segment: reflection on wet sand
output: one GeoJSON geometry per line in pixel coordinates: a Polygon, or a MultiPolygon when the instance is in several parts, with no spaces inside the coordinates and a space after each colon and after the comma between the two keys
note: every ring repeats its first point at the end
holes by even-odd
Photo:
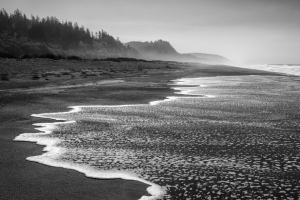
{"type": "Polygon", "coordinates": [[[78,112],[43,114],[43,117],[63,118],[77,122],[58,125],[51,134],[38,136],[58,138],[62,141],[59,145],[67,150],[56,159],[94,167],[101,170],[132,172],[142,178],[166,188],[165,199],[298,199],[300,192],[300,157],[299,153],[300,143],[300,110],[300,81],[294,77],[266,76],[240,76],[238,77],[218,77],[181,80],[176,87],[182,93],[193,95],[188,98],[180,98],[147,105],[82,107],[78,112]],[[202,85],[200,86],[180,87],[180,85],[202,85]]]}

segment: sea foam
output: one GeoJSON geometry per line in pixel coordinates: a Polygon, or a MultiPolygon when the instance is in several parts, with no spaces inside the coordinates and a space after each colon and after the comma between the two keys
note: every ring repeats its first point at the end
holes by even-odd
{"type": "MultiPolygon", "coordinates": [[[[35,129],[42,132],[36,133],[24,133],[18,136],[13,140],[20,141],[35,142],[39,145],[45,145],[44,152],[46,152],[41,155],[28,157],[26,160],[31,161],[50,166],[56,167],[60,167],[68,169],[72,169],[84,174],[86,177],[104,179],[111,179],[120,178],[126,180],[133,180],[141,182],[151,186],[147,188],[147,192],[152,196],[144,196],[139,199],[144,200],[152,200],[161,198],[165,193],[165,189],[158,185],[145,180],[138,177],[134,174],[126,172],[112,171],[101,171],[87,165],[83,165],[59,160],[59,157],[67,151],[65,148],[60,147],[56,146],[62,141],[56,138],[44,138],[39,136],[51,134],[54,128],[58,125],[70,123],[74,123],[76,121],[66,121],[64,122],[42,123],[38,123],[32,124],[37,127],[35,129]]],[[[70,111],[65,113],[79,112],[82,107],[94,107],[94,106],[72,106],[70,111]]],[[[47,117],[43,116],[45,113],[41,114],[33,114],[32,116],[36,117],[47,118],[57,120],[66,120],[61,118],[47,117]]],[[[122,105],[118,106],[103,106],[106,107],[117,107],[132,106],[130,105],[122,105]]],[[[51,114],[57,114],[56,112],[51,114]]],[[[95,106],[98,107],[102,106],[95,106]]]]}
{"type": "Polygon", "coordinates": [[[163,196],[164,199],[223,199],[227,194],[234,198],[244,199],[250,196],[256,199],[263,198],[273,199],[279,195],[286,200],[299,194],[299,178],[290,174],[299,174],[300,166],[299,150],[300,146],[298,111],[300,90],[299,78],[292,76],[228,76],[191,79],[178,79],[171,84],[176,94],[163,100],[151,102],[147,104],[111,106],[75,106],[68,112],[36,114],[32,116],[65,121],[62,122],[34,124],[41,133],[22,134],[15,139],[35,142],[46,145],[44,155],[27,158],[29,160],[49,165],[74,169],[83,173],[90,177],[103,178],[120,178],[140,181],[150,185],[147,190],[153,196],[145,196],[140,199],[157,199],[163,196]],[[255,188],[266,188],[266,190],[250,190],[249,186],[255,188]],[[274,190],[275,186],[282,191],[274,190]],[[216,192],[211,193],[212,189],[216,192]]]}
{"type": "Polygon", "coordinates": [[[238,67],[252,69],[268,71],[273,72],[285,74],[297,76],[300,76],[300,65],[284,65],[266,64],[259,64],[255,65],[235,65],[238,67]]]}
{"type": "MultiPolygon", "coordinates": [[[[37,123],[33,124],[36,128],[35,129],[42,132],[34,133],[24,133],[18,136],[13,140],[18,141],[36,142],[39,145],[43,145],[46,147],[42,150],[45,152],[41,155],[28,157],[26,160],[31,161],[50,166],[76,170],[81,173],[85,174],[86,177],[104,179],[111,179],[120,178],[126,180],[133,180],[141,182],[151,186],[147,188],[147,192],[152,196],[142,196],[139,200],[151,200],[160,199],[167,193],[165,188],[151,182],[138,177],[136,174],[122,171],[99,170],[87,165],[79,164],[74,163],[60,160],[60,156],[67,152],[67,149],[62,147],[58,146],[62,141],[57,138],[46,138],[40,136],[50,135],[57,126],[59,125],[75,123],[76,121],[63,118],[54,117],[48,116],[44,116],[51,114],[64,114],[80,112],[84,108],[98,108],[102,107],[111,108],[123,107],[138,106],[147,106],[147,104],[130,104],[126,105],[95,105],[77,106],[73,106],[67,107],[72,110],[66,112],[50,113],[33,114],[30,116],[36,117],[57,120],[64,122],[41,123],[37,123]]],[[[195,93],[195,87],[177,87],[171,88],[180,92],[174,92],[175,94],[188,95],[193,95],[196,97],[174,96],[170,96],[163,100],[149,102],[149,105],[154,106],[159,104],[163,102],[171,101],[182,98],[201,98],[205,97],[208,98],[215,97],[212,95],[203,95],[195,93]]],[[[179,79],[177,80],[173,80],[174,85],[193,85],[190,79],[179,79]]]]}

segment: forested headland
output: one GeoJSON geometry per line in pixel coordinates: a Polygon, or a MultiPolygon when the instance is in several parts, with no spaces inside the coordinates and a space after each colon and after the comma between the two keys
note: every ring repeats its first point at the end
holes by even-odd
{"type": "Polygon", "coordinates": [[[117,39],[116,39],[103,30],[95,32],[90,31],[89,29],[79,25],[75,22],[67,21],[63,22],[55,17],[40,18],[40,17],[31,15],[30,18],[17,9],[14,13],[8,14],[4,8],[0,12],[0,57],[15,58],[47,57],[58,58],[93,58],[122,57],[137,57],[139,53],[128,45],[124,45],[117,39]]]}
{"type": "Polygon", "coordinates": [[[223,57],[216,55],[196,53],[188,54],[179,54],[172,45],[168,41],[159,40],[152,42],[130,42],[123,44],[118,38],[116,39],[103,30],[99,31],[93,32],[83,26],[79,26],[76,22],[66,21],[61,21],[55,17],[39,18],[41,17],[31,15],[30,18],[17,9],[13,13],[9,14],[3,8],[0,12],[0,57],[7,58],[42,58],[61,59],[65,58],[70,59],[114,59],[122,57],[123,61],[129,58],[151,60],[177,61],[182,62],[199,62],[209,64],[228,64],[232,62],[223,57]]]}

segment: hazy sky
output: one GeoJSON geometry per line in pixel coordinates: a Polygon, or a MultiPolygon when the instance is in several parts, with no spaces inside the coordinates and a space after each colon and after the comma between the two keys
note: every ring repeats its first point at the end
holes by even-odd
{"type": "Polygon", "coordinates": [[[60,20],[77,22],[93,31],[104,30],[115,37],[119,37],[122,42],[137,41],[152,41],[160,39],[169,41],[179,53],[189,53],[193,52],[218,54],[240,63],[300,63],[300,0],[0,0],[0,7],[5,8],[10,14],[17,8],[28,16],[32,14],[42,17],[55,16],[60,20]]]}

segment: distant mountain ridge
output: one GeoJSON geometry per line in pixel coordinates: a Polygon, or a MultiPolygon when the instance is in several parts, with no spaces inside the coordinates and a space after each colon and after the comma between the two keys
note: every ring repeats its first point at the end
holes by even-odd
{"type": "Polygon", "coordinates": [[[233,62],[221,56],[212,54],[196,53],[190,53],[182,54],[178,53],[175,49],[169,42],[161,40],[156,40],[158,41],[150,42],[141,42],[135,41],[124,44],[134,48],[140,53],[140,57],[144,59],[155,60],[177,61],[186,62],[199,62],[207,64],[230,64],[233,62]]]}

